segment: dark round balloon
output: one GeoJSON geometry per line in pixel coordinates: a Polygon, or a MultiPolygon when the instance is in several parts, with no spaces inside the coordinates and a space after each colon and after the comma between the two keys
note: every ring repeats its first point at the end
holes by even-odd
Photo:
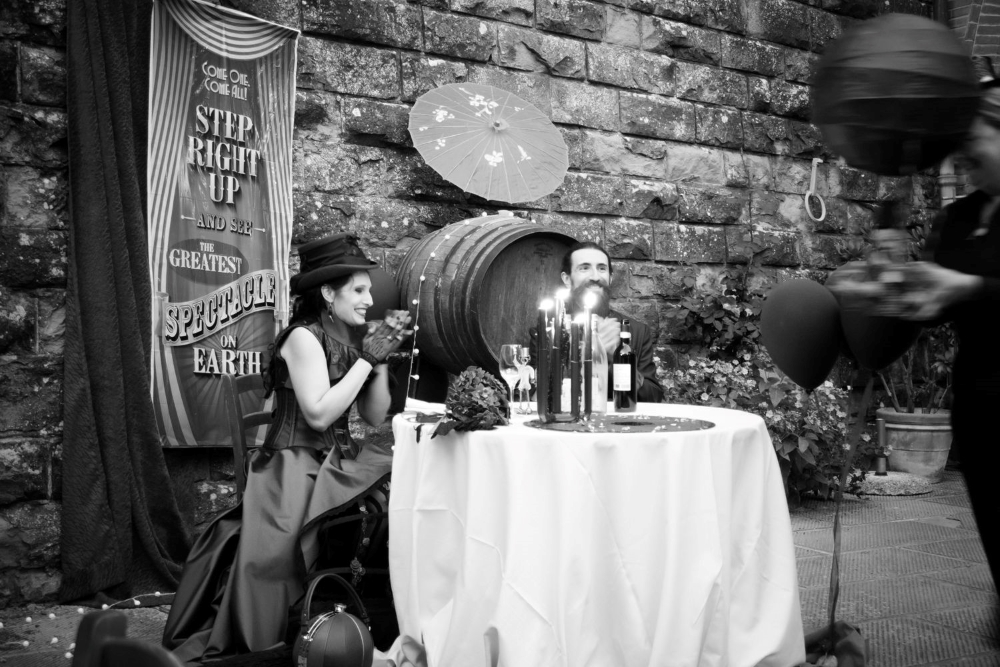
{"type": "Polygon", "coordinates": [[[852,166],[885,175],[904,175],[932,166],[959,147],[975,115],[980,93],[977,76],[967,48],[946,25],[919,16],[893,13],[859,23],[829,45],[817,64],[812,89],[812,122],[820,129],[826,144],[852,166]]]}
{"type": "MultiPolygon", "coordinates": [[[[920,331],[920,324],[891,317],[872,315],[866,312],[864,308],[838,299],[840,307],[840,324],[845,345],[859,365],[870,370],[879,370],[889,365],[907,351],[916,339],[920,331]]],[[[835,285],[838,281],[847,279],[849,274],[859,272],[865,268],[865,263],[860,261],[847,263],[831,273],[826,280],[826,286],[835,285]]]]}
{"type": "Polygon", "coordinates": [[[799,385],[808,390],[814,389],[826,379],[836,362],[841,346],[840,314],[837,300],[826,287],[810,280],[796,279],[781,283],[770,290],[762,308],[760,325],[762,342],[778,368],[799,385]]]}
{"type": "Polygon", "coordinates": [[[400,308],[400,291],[392,276],[381,268],[375,268],[368,271],[372,283],[371,292],[373,304],[366,313],[366,321],[383,319],[386,309],[396,310],[400,308]]]}

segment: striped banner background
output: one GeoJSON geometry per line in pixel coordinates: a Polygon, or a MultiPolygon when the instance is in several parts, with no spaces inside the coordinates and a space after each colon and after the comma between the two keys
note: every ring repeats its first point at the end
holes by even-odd
{"type": "Polygon", "coordinates": [[[152,399],[164,447],[230,446],[222,388],[222,374],[258,372],[276,332],[286,320],[289,307],[287,262],[292,232],[292,140],[298,31],[196,0],[154,0],[151,37],[148,161],[148,253],[153,292],[151,377],[152,399]],[[193,337],[171,336],[178,324],[193,337]],[[177,322],[179,311],[190,321],[177,322]]]}

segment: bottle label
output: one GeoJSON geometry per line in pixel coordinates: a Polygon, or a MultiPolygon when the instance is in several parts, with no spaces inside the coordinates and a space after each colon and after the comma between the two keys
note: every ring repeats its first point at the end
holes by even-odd
{"type": "Polygon", "coordinates": [[[613,389],[616,391],[631,391],[631,364],[613,364],[613,389]]]}

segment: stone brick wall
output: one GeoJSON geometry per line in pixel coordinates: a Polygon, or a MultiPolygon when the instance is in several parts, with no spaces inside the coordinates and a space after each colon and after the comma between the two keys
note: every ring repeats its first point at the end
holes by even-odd
{"type": "Polygon", "coordinates": [[[58,588],[58,557],[63,333],[66,278],[67,174],[65,74],[65,0],[15,0],[0,4],[0,607],[14,601],[50,599],[58,588]]]}
{"type": "Polygon", "coordinates": [[[964,39],[969,46],[973,55],[995,58],[1000,52],[1000,0],[949,0],[949,19],[952,27],[960,37],[964,39]]]}
{"type": "MultiPolygon", "coordinates": [[[[614,262],[616,307],[659,328],[658,353],[665,365],[683,345],[661,316],[679,294],[681,264],[696,262],[707,280],[740,257],[739,244],[748,240],[769,246],[762,281],[834,268],[844,261],[839,251],[871,221],[873,203],[896,197],[908,198],[918,219],[931,215],[937,205],[934,177],[925,173],[909,179],[879,177],[839,165],[820,143],[819,132],[809,124],[809,71],[826,44],[856,21],[890,10],[930,15],[932,0],[425,0],[411,2],[388,0],[234,0],[230,6],[300,29],[294,164],[295,244],[347,229],[356,232],[371,255],[392,272],[412,243],[442,225],[503,208],[608,246],[614,262]],[[489,83],[518,94],[552,117],[569,146],[570,171],[558,192],[521,205],[483,201],[442,180],[414,151],[406,129],[408,111],[420,93],[451,82],[489,83]],[[826,199],[828,220],[811,224],[802,208],[813,157],[822,157],[816,188],[826,199]]],[[[62,352],[66,263],[65,0],[8,0],[0,5],[0,605],[51,598],[58,585],[58,521],[60,478],[62,352]]],[[[231,464],[226,451],[168,451],[168,459],[180,504],[194,527],[230,502],[231,464]]]]}

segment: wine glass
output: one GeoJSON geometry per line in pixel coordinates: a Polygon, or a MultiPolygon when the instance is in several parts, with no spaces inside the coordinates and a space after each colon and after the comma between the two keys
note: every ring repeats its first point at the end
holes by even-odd
{"type": "Polygon", "coordinates": [[[510,400],[509,405],[513,410],[514,398],[514,388],[519,376],[518,361],[518,352],[519,346],[512,344],[503,344],[500,349],[499,368],[502,377],[509,387],[510,400]]]}
{"type": "Polygon", "coordinates": [[[530,399],[530,383],[533,378],[533,370],[530,364],[530,349],[526,346],[520,346],[518,353],[521,380],[520,411],[523,414],[530,414],[533,412],[530,399]]]}

